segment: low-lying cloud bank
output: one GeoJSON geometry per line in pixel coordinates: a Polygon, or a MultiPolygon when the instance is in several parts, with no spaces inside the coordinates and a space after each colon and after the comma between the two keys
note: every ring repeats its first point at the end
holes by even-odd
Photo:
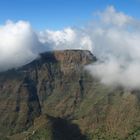
{"type": "Polygon", "coordinates": [[[1,26],[0,27],[0,71],[3,71],[11,68],[15,68],[19,66],[23,65],[31,61],[36,58],[41,47],[41,43],[39,41],[37,36],[33,30],[32,29],[29,23],[24,21],[20,21],[16,23],[15,23],[11,21],[7,21],[5,25],[1,26]]]}
{"type": "Polygon", "coordinates": [[[92,35],[92,41],[94,45],[93,48],[93,52],[97,57],[99,61],[97,63],[90,66],[88,68],[93,76],[99,79],[101,83],[102,83],[109,86],[119,86],[123,87],[127,89],[140,89],[140,79],[139,75],[140,71],[140,21],[137,20],[124,14],[125,13],[118,12],[111,6],[106,9],[103,13],[99,13],[100,18],[98,22],[98,26],[97,26],[88,34],[92,35]]]}
{"type": "Polygon", "coordinates": [[[116,11],[116,9],[112,6],[108,6],[104,11],[96,13],[96,20],[89,22],[91,23],[83,28],[73,28],[69,27],[64,29],[60,31],[56,31],[48,30],[37,32],[33,30],[31,26],[28,22],[24,21],[13,22],[11,21],[6,22],[6,24],[0,26],[0,71],[6,70],[11,68],[15,68],[23,65],[31,61],[37,57],[39,53],[45,51],[49,50],[78,49],[84,49],[89,50],[99,59],[96,63],[87,67],[87,68],[93,76],[99,79],[101,83],[110,86],[121,86],[125,88],[134,89],[140,89],[140,79],[139,75],[140,71],[140,21],[121,12],[116,11]]]}

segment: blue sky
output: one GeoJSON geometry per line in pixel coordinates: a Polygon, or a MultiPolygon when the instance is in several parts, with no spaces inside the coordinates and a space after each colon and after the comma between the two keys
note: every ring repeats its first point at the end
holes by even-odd
{"type": "Polygon", "coordinates": [[[104,10],[107,6],[112,5],[119,11],[121,11],[131,16],[138,18],[140,18],[140,0],[0,0],[0,24],[4,24],[5,21],[9,19],[15,21],[22,20],[26,20],[30,22],[34,28],[39,29],[43,29],[47,28],[52,29],[61,29],[65,27],[72,26],[80,26],[90,20],[94,19],[93,13],[97,11],[99,11],[104,10]]]}

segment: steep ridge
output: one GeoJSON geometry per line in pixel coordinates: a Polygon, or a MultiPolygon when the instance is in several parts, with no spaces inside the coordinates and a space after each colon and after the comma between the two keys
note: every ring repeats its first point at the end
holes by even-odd
{"type": "MultiPolygon", "coordinates": [[[[80,92],[80,86],[79,81],[81,77],[80,71],[83,66],[90,63],[96,59],[89,51],[71,50],[67,50],[65,51],[61,51],[49,52],[41,54],[39,58],[21,68],[17,69],[10,70],[6,72],[0,73],[0,130],[0,134],[5,135],[9,134],[10,135],[15,133],[24,131],[32,125],[34,119],[42,114],[49,113],[48,109],[49,105],[47,106],[47,102],[49,96],[54,94],[54,96],[57,91],[57,95],[61,97],[66,94],[67,90],[66,86],[70,82],[77,82],[79,90],[80,92]]],[[[57,105],[57,100],[56,103],[57,105]]]]}
{"type": "Polygon", "coordinates": [[[121,88],[117,88],[107,87],[101,84],[85,70],[85,66],[96,61],[96,57],[88,51],[84,50],[66,50],[64,51],[60,51],[48,52],[41,54],[39,58],[21,68],[15,69],[0,73],[0,133],[1,139],[20,140],[18,139],[41,140],[98,140],[96,139],[112,140],[139,139],[140,135],[140,110],[139,99],[140,91],[127,91],[121,88]]]}

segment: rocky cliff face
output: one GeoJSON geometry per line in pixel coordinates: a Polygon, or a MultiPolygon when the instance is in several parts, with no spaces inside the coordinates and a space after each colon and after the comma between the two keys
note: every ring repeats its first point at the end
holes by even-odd
{"type": "Polygon", "coordinates": [[[72,51],[66,50],[67,51],[62,51],[48,52],[40,55],[40,58],[25,66],[21,68],[17,69],[10,70],[6,72],[0,73],[0,130],[1,134],[11,134],[24,131],[32,125],[35,118],[41,115],[46,113],[48,114],[52,112],[55,114],[62,114],[62,110],[61,105],[57,106],[58,110],[55,104],[60,100],[62,101],[67,99],[62,96],[69,95],[72,91],[77,96],[70,105],[74,105],[78,99],[78,97],[82,96],[82,80],[81,69],[83,69],[83,66],[92,62],[96,59],[89,51],[71,50],[72,51]],[[53,98],[57,93],[57,95],[54,99],[50,100],[49,98],[53,98]],[[72,84],[74,87],[71,89],[72,84]],[[74,88],[76,86],[76,92],[74,88]],[[55,113],[53,110],[57,110],[55,113]]]}
{"type": "Polygon", "coordinates": [[[66,50],[64,51],[59,51],[49,52],[41,54],[39,58],[28,64],[18,69],[10,70],[6,72],[0,73],[0,135],[2,139],[18,140],[20,139],[39,140],[83,140],[90,139],[88,140],[104,139],[108,140],[121,139],[131,139],[134,137],[139,137],[140,116],[139,103],[139,91],[125,91],[122,89],[115,89],[106,87],[102,85],[87,72],[83,67],[97,60],[89,51],[73,50],[66,50]]]}

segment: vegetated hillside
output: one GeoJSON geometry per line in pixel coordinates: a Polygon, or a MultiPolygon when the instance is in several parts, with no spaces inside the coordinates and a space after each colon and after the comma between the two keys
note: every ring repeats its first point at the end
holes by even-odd
{"type": "Polygon", "coordinates": [[[12,140],[63,140],[96,140],[100,139],[109,140],[125,140],[140,139],[140,107],[139,103],[140,93],[139,91],[125,91],[121,88],[116,89],[107,87],[101,84],[85,70],[85,66],[95,62],[96,58],[88,51],[84,50],[66,50],[64,51],[57,51],[44,53],[39,56],[41,57],[29,64],[17,69],[10,70],[6,72],[0,73],[0,132],[1,140],[7,139],[12,140]]]}

